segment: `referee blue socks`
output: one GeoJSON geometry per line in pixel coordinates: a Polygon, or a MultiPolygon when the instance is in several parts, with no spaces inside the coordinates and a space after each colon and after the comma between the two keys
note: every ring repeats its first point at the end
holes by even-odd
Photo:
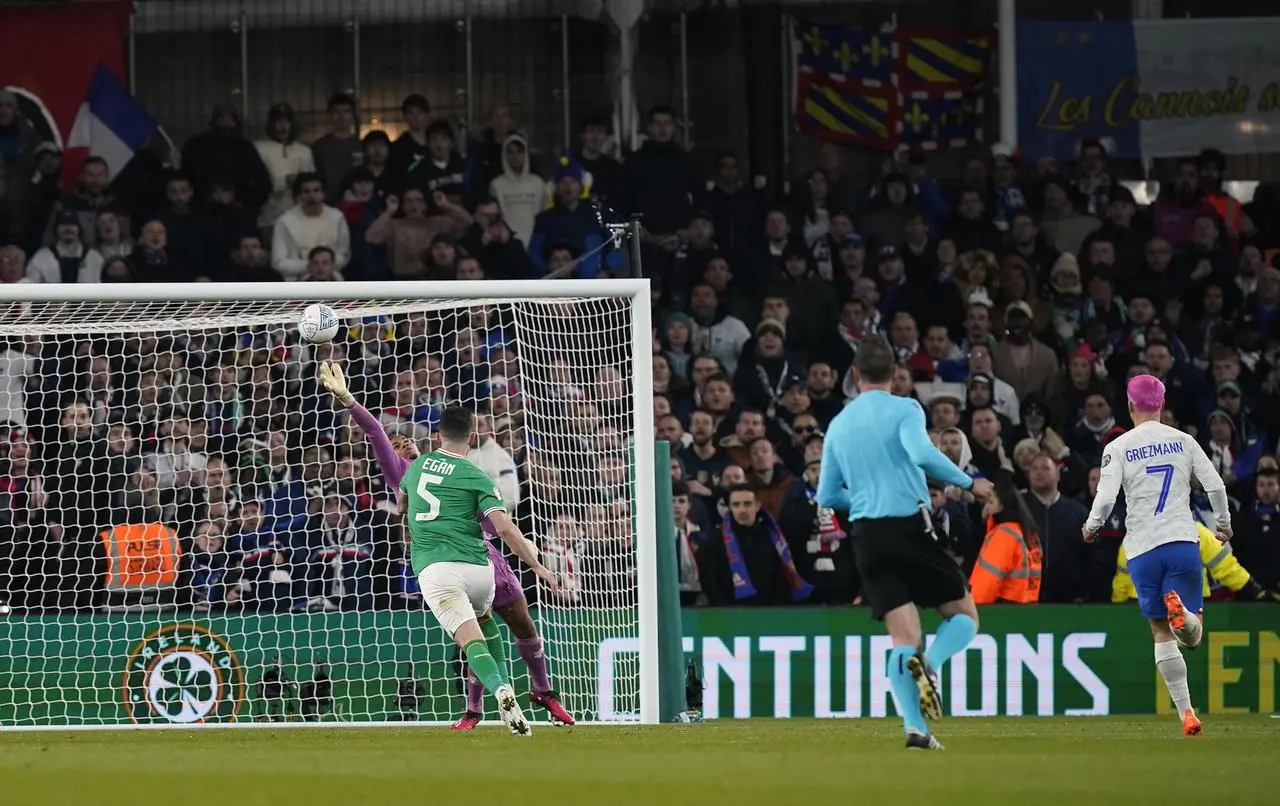
{"type": "Polygon", "coordinates": [[[957,614],[944,621],[937,629],[934,640],[925,653],[928,662],[935,670],[939,669],[945,661],[966,648],[976,635],[978,627],[971,617],[963,614],[957,614]]]}
{"type": "Polygon", "coordinates": [[[916,647],[898,646],[893,649],[888,659],[888,675],[900,713],[903,717],[905,729],[927,734],[929,732],[920,709],[920,691],[907,666],[907,661],[917,653],[916,647]]]}

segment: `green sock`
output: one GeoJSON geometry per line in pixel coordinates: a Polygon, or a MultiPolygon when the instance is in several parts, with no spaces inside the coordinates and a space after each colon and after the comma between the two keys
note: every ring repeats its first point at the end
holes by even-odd
{"type": "Polygon", "coordinates": [[[508,669],[506,646],[496,622],[493,618],[488,618],[480,626],[490,653],[504,671],[508,669]]]}
{"type": "Polygon", "coordinates": [[[495,693],[496,689],[507,683],[506,675],[504,669],[505,663],[500,665],[490,652],[484,641],[474,640],[463,647],[463,651],[470,668],[481,681],[490,693],[495,693]]]}

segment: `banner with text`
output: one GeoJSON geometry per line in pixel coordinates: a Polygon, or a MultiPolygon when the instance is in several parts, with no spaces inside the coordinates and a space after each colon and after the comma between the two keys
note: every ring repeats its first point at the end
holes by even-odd
{"type": "Polygon", "coordinates": [[[1072,159],[1082,137],[1112,138],[1119,158],[1154,158],[1193,155],[1208,147],[1228,153],[1280,152],[1280,53],[1274,45],[1280,35],[1280,18],[1139,21],[1128,22],[1022,22],[1017,27],[1018,116],[1019,146],[1024,155],[1072,159]]]}
{"type": "MultiPolygon", "coordinates": [[[[132,614],[0,617],[0,726],[56,726],[320,719],[348,722],[393,721],[451,722],[464,707],[457,654],[429,613],[403,612],[231,615],[132,614]],[[323,669],[330,707],[319,709],[316,682],[323,669]]],[[[952,716],[1149,714],[1172,708],[1153,668],[1150,631],[1133,607],[1045,606],[983,608],[981,633],[964,654],[941,669],[946,710],[952,716]]],[[[683,611],[684,647],[705,678],[704,713],[708,718],[881,717],[895,715],[885,668],[891,642],[865,608],[696,609],[683,611]]],[[[553,680],[567,707],[584,721],[613,721],[636,718],[639,692],[638,638],[619,634],[620,613],[562,610],[539,617],[553,680]]],[[[1186,655],[1193,701],[1206,712],[1274,713],[1280,660],[1280,611],[1268,605],[1214,605],[1204,647],[1186,655]]],[[[523,664],[514,662],[517,691],[528,691],[523,664]]]]}

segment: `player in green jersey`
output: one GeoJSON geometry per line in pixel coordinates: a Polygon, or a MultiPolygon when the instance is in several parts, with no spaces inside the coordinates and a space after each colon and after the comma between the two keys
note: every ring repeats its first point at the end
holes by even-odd
{"type": "Polygon", "coordinates": [[[497,700],[502,718],[515,736],[532,733],[505,673],[505,648],[491,612],[495,589],[493,571],[478,515],[485,517],[505,544],[554,590],[557,578],[538,561],[536,552],[507,514],[499,492],[487,475],[466,458],[474,427],[474,413],[456,405],[442,413],[439,428],[442,440],[440,449],[417,457],[406,471],[400,482],[399,511],[407,517],[411,562],[425,601],[443,629],[455,639],[471,668],[497,700]]]}

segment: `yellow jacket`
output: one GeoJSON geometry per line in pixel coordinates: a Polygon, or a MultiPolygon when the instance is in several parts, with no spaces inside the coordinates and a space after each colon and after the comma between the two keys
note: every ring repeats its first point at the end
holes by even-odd
{"type": "MultiPolygon", "coordinates": [[[[1229,544],[1220,543],[1212,531],[1201,524],[1197,524],[1201,556],[1205,571],[1204,593],[1206,597],[1210,594],[1209,575],[1218,583],[1225,586],[1234,592],[1240,591],[1250,580],[1250,574],[1233,555],[1229,544]]],[[[1113,580],[1112,601],[1118,603],[1137,599],[1136,590],[1128,573],[1125,554],[1121,547],[1117,560],[1117,571],[1113,580]]]]}

